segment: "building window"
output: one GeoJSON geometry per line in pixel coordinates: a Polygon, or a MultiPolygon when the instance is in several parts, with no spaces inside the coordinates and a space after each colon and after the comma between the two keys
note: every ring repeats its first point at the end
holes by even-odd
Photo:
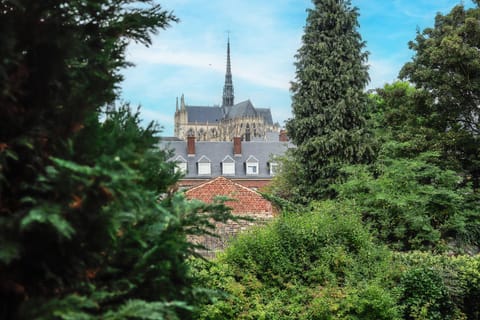
{"type": "Polygon", "coordinates": [[[223,175],[235,175],[235,164],[233,163],[222,163],[222,171],[223,175]]]}
{"type": "Polygon", "coordinates": [[[211,167],[210,163],[198,163],[198,174],[201,175],[210,175],[211,173],[211,167]]]}
{"type": "Polygon", "coordinates": [[[247,174],[258,174],[258,164],[247,164],[247,174]]]}
{"type": "Polygon", "coordinates": [[[185,162],[181,162],[177,163],[174,169],[175,174],[176,173],[180,173],[185,174],[187,173],[187,163],[185,162]]]}
{"type": "Polygon", "coordinates": [[[259,170],[259,166],[258,159],[257,159],[253,156],[251,156],[247,159],[246,164],[246,174],[249,175],[258,175],[259,170]]]}
{"type": "Polygon", "coordinates": [[[235,175],[235,162],[230,156],[226,156],[222,161],[222,174],[225,175],[235,175]]]}
{"type": "Polygon", "coordinates": [[[198,175],[211,175],[211,162],[206,156],[202,156],[198,161],[197,163],[198,171],[198,175]]]}
{"type": "Polygon", "coordinates": [[[278,172],[278,163],[273,163],[271,162],[269,166],[270,171],[270,175],[273,176],[278,172]]]}
{"type": "Polygon", "coordinates": [[[187,172],[187,161],[180,155],[175,158],[176,167],[175,165],[174,170],[175,173],[180,172],[178,173],[186,174],[187,172]]]}

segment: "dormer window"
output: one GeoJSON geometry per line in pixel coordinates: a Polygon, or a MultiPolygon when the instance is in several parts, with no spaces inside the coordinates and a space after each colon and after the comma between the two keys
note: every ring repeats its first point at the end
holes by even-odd
{"type": "Polygon", "coordinates": [[[235,162],[233,158],[227,155],[222,161],[222,175],[235,175],[235,162]]]}
{"type": "Polygon", "coordinates": [[[198,160],[197,165],[198,171],[198,175],[211,175],[211,161],[204,155],[198,160]]]}
{"type": "Polygon", "coordinates": [[[246,161],[246,174],[249,175],[258,175],[259,169],[259,163],[258,159],[251,155],[246,161]]]}
{"type": "Polygon", "coordinates": [[[174,171],[175,173],[180,172],[178,173],[186,174],[187,172],[187,161],[180,155],[176,157],[174,161],[176,164],[175,168],[174,166],[174,171]]]}
{"type": "Polygon", "coordinates": [[[273,176],[277,173],[278,169],[278,163],[272,162],[271,163],[270,161],[269,166],[270,175],[273,176]]]}

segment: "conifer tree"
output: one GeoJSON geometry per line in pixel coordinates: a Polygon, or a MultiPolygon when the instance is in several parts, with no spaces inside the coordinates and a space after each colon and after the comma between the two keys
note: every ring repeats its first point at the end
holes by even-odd
{"type": "Polygon", "coordinates": [[[292,96],[293,118],[286,123],[289,136],[298,147],[294,152],[293,157],[300,165],[299,175],[302,182],[297,195],[302,202],[314,198],[334,197],[330,184],[340,181],[339,169],[342,165],[361,162],[370,156],[371,150],[366,142],[365,121],[366,96],[364,89],[369,80],[366,63],[368,54],[363,51],[365,45],[358,31],[358,13],[357,8],[352,7],[350,0],[313,0],[314,8],[309,9],[301,47],[296,56],[296,77],[291,88],[292,96]]]}
{"type": "Polygon", "coordinates": [[[155,125],[142,128],[138,114],[125,107],[111,113],[105,121],[100,121],[101,108],[115,100],[121,78],[120,69],[129,65],[125,58],[125,48],[130,41],[150,44],[151,34],[178,19],[152,0],[41,0],[2,0],[0,4],[0,141],[0,319],[188,319],[195,293],[190,280],[187,259],[195,247],[186,240],[189,234],[197,235],[212,227],[211,219],[224,218],[226,211],[224,205],[206,205],[186,201],[182,195],[171,191],[171,185],[179,177],[173,173],[173,164],[167,162],[168,154],[155,148],[158,139],[155,125]]]}

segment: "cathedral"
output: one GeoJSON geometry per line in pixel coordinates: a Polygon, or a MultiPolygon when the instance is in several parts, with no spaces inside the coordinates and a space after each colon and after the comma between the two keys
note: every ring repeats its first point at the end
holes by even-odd
{"type": "Polygon", "coordinates": [[[227,62],[226,67],[225,82],[223,90],[222,106],[194,106],[186,105],[183,93],[180,99],[180,104],[177,97],[175,116],[175,127],[174,132],[176,137],[186,141],[188,136],[194,136],[197,141],[233,141],[233,137],[239,137],[244,141],[258,141],[267,140],[273,133],[278,137],[279,125],[273,123],[271,111],[269,108],[256,108],[249,99],[235,104],[234,99],[234,91],[232,77],[230,57],[230,43],[228,39],[227,44],[227,62]]]}

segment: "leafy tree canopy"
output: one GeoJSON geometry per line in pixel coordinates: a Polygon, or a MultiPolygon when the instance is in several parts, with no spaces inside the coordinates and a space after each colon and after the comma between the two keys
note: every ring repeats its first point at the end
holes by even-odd
{"type": "Polygon", "coordinates": [[[426,29],[418,33],[415,41],[411,41],[408,46],[416,52],[413,60],[405,65],[400,72],[400,77],[411,81],[421,92],[426,98],[426,104],[417,106],[419,113],[425,115],[426,126],[435,129],[439,134],[437,140],[442,146],[442,152],[445,157],[451,160],[456,160],[462,168],[466,177],[473,180],[474,188],[478,188],[480,173],[480,152],[478,139],[480,132],[480,53],[478,49],[480,42],[480,9],[479,2],[475,0],[476,8],[466,9],[462,4],[455,7],[447,15],[437,14],[434,27],[426,29]]]}

